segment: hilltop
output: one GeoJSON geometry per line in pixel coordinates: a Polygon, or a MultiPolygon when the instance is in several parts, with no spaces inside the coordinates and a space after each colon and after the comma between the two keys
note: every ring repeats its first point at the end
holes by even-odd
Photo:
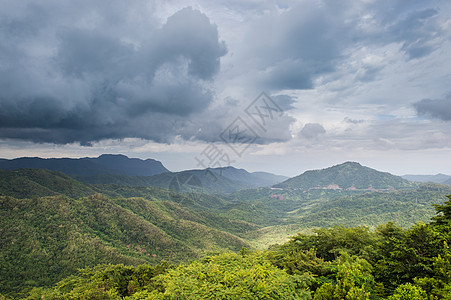
{"type": "Polygon", "coordinates": [[[412,187],[414,185],[407,180],[386,172],[382,172],[363,166],[356,162],[345,162],[345,163],[319,170],[311,170],[273,186],[276,188],[290,188],[306,190],[313,189],[330,189],[385,190],[389,190],[412,187]]]}

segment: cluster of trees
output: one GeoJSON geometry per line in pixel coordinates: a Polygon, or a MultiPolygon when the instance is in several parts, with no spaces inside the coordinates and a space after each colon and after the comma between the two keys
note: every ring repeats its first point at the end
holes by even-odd
{"type": "Polygon", "coordinates": [[[373,232],[364,227],[317,229],[313,235],[299,234],[283,245],[276,245],[263,252],[252,252],[243,248],[239,253],[227,252],[210,253],[195,261],[173,265],[163,262],[157,266],[141,265],[137,267],[120,265],[100,265],[94,268],[80,270],[78,275],[69,276],[51,288],[35,288],[23,295],[28,299],[315,299],[365,299],[414,300],[451,299],[451,251],[448,244],[451,240],[451,195],[443,205],[435,205],[437,214],[429,224],[420,223],[406,230],[391,223],[379,226],[373,232]]]}

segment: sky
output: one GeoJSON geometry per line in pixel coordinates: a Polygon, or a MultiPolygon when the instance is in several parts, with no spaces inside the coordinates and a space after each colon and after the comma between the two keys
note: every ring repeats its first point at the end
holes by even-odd
{"type": "Polygon", "coordinates": [[[293,177],[309,169],[318,169],[349,161],[398,175],[451,173],[451,1],[380,0],[342,1],[326,0],[284,1],[256,0],[182,1],[56,0],[32,1],[0,0],[0,157],[94,157],[104,153],[118,153],[133,157],[158,159],[171,171],[231,165],[251,171],[266,171],[293,177]]]}

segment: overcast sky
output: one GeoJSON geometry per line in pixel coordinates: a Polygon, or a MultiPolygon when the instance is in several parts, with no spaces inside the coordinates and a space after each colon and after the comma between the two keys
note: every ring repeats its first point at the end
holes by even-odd
{"type": "Polygon", "coordinates": [[[350,160],[397,175],[451,173],[451,2],[418,0],[352,1],[259,1],[255,0],[207,1],[146,1],[92,0],[68,1],[56,0],[34,1],[0,0],[0,157],[11,158],[24,156],[63,157],[97,156],[103,153],[121,153],[131,157],[159,159],[171,170],[232,165],[252,171],[266,171],[292,176],[309,169],[323,168],[350,160]]]}

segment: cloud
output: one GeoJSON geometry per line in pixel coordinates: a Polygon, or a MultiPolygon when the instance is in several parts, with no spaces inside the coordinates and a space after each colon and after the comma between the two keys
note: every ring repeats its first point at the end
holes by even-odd
{"type": "Polygon", "coordinates": [[[440,99],[424,99],[413,104],[416,111],[419,116],[425,116],[442,120],[447,121],[451,121],[451,96],[447,96],[446,98],[440,99]]]}
{"type": "Polygon", "coordinates": [[[351,29],[352,24],[345,24],[343,17],[343,8],[338,10],[330,5],[318,5],[312,2],[306,2],[282,13],[275,12],[258,20],[250,29],[245,39],[250,44],[245,51],[246,60],[244,66],[255,71],[255,84],[272,90],[291,89],[310,89],[314,87],[313,81],[317,76],[334,70],[336,61],[342,54],[343,47],[349,42],[350,35],[346,32],[351,29]]]}
{"type": "MultiPolygon", "coordinates": [[[[262,102],[253,102],[258,99],[239,99],[227,98],[221,101],[217,101],[214,105],[199,113],[193,114],[189,122],[185,123],[182,130],[181,135],[184,139],[193,139],[216,142],[224,142],[221,136],[227,135],[232,128],[241,128],[243,140],[252,140],[257,137],[253,143],[259,144],[263,144],[286,141],[291,139],[291,133],[290,126],[297,120],[288,114],[293,108],[294,99],[287,95],[277,95],[269,98],[281,109],[270,113],[263,107],[262,102]],[[250,107],[253,114],[254,112],[252,105],[260,105],[261,112],[264,120],[264,126],[262,126],[262,121],[258,115],[253,115],[253,119],[246,111],[246,107],[250,107]],[[196,131],[195,135],[191,134],[196,131]],[[236,122],[238,117],[240,120],[236,122]]],[[[275,108],[274,104],[269,104],[271,108],[275,108]]]]}
{"type": "MultiPolygon", "coordinates": [[[[109,138],[117,139],[135,137],[167,143],[179,133],[192,114],[205,110],[213,100],[212,83],[220,68],[220,58],[227,53],[225,43],[219,40],[217,28],[205,14],[191,8],[184,8],[171,15],[164,24],[158,24],[150,15],[148,19],[140,19],[135,6],[123,6],[119,0],[103,7],[95,3],[81,2],[82,10],[64,2],[23,3],[24,11],[18,10],[15,2],[10,2],[0,17],[0,23],[4,29],[0,34],[0,137],[22,139],[37,142],[67,143],[78,142],[85,144],[109,138]]],[[[141,2],[138,7],[145,8],[145,2],[141,2]]]]}
{"type": "Polygon", "coordinates": [[[344,66],[355,65],[360,66],[359,70],[350,70],[357,72],[353,83],[374,81],[379,79],[379,74],[387,67],[387,63],[380,62],[368,63],[366,59],[376,53],[383,57],[407,60],[424,58],[439,48],[446,36],[446,16],[437,8],[424,1],[387,1],[382,4],[376,1],[325,1],[315,1],[290,2],[287,9],[273,9],[265,7],[265,14],[258,18],[251,19],[247,32],[234,49],[234,57],[231,59],[236,67],[230,76],[234,78],[238,77],[241,83],[271,91],[316,89],[322,77],[339,72],[344,66]],[[359,52],[365,53],[368,57],[354,57],[354,53],[359,52]],[[388,48],[392,48],[396,53],[387,52],[388,48]]]}
{"type": "Polygon", "coordinates": [[[400,20],[389,27],[388,30],[393,35],[395,39],[402,42],[402,49],[411,59],[415,58],[419,58],[427,55],[436,49],[438,46],[436,39],[438,35],[442,34],[442,30],[434,18],[439,14],[437,10],[430,8],[427,8],[411,12],[405,18],[400,20]]]}
{"type": "MultiPolygon", "coordinates": [[[[238,116],[245,117],[244,108],[262,91],[267,91],[286,113],[264,131],[257,128],[260,143],[288,141],[305,121],[328,128],[328,137],[334,125],[325,117],[325,111],[334,111],[338,122],[350,115],[349,123],[360,123],[359,109],[366,111],[365,121],[374,113],[361,108],[362,104],[390,110],[403,106],[412,93],[418,95],[418,86],[427,86],[418,98],[436,97],[425,93],[433,90],[430,83],[443,76],[437,71],[434,76],[422,76],[424,67],[442,60],[440,56],[429,65],[428,57],[446,42],[446,5],[437,2],[437,7],[423,1],[359,1],[286,1],[282,6],[269,1],[222,1],[218,2],[192,1],[194,8],[185,8],[174,2],[161,4],[152,1],[138,0],[131,4],[116,0],[64,2],[49,0],[44,2],[22,1],[5,1],[0,16],[0,137],[62,144],[76,142],[88,144],[105,139],[138,138],[167,143],[179,138],[186,140],[218,141],[220,133],[238,116]],[[169,7],[161,16],[154,12],[165,5],[169,7]],[[400,86],[405,87],[404,93],[393,99],[400,86]],[[311,97],[304,97],[305,90],[311,90],[311,97]],[[308,118],[306,113],[319,110],[308,118]]],[[[321,131],[315,133],[314,128],[304,127],[304,139],[321,136],[321,131]]]]}
{"type": "Polygon", "coordinates": [[[326,131],[322,125],[317,123],[307,123],[302,129],[299,134],[301,136],[309,140],[315,140],[326,133],[326,131]]]}

